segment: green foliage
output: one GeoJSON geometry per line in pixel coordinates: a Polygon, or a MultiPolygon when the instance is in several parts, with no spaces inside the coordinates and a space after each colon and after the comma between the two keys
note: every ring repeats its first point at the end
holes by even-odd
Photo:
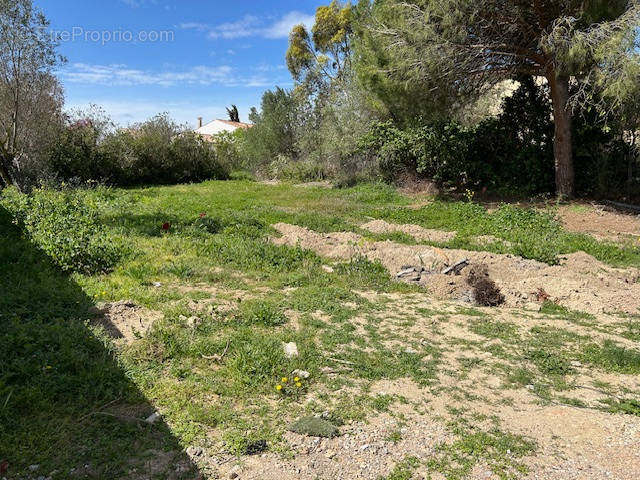
{"type": "Polygon", "coordinates": [[[640,401],[632,398],[615,399],[610,398],[601,401],[607,405],[608,405],[607,410],[612,413],[620,413],[638,416],[640,416],[640,401]]]}
{"type": "Polygon", "coordinates": [[[585,361],[590,363],[607,371],[628,374],[640,374],[640,351],[633,349],[619,346],[610,340],[606,340],[602,345],[594,344],[590,344],[585,346],[582,353],[582,357],[585,361]]]}
{"type": "Polygon", "coordinates": [[[31,240],[57,264],[64,270],[88,273],[97,273],[111,270],[123,253],[123,246],[113,237],[109,236],[106,229],[99,224],[97,207],[90,199],[71,192],[59,192],[41,189],[33,191],[31,195],[18,194],[14,189],[4,190],[0,201],[14,216],[17,222],[24,227],[31,240]]]}
{"type": "Polygon", "coordinates": [[[273,302],[260,300],[247,300],[241,304],[239,315],[239,319],[244,323],[248,325],[260,325],[266,327],[273,327],[282,325],[287,322],[287,318],[281,308],[273,302]]]}
{"type": "Polygon", "coordinates": [[[316,13],[311,36],[302,24],[294,26],[289,37],[289,47],[286,54],[287,67],[296,81],[300,83],[305,83],[307,88],[324,90],[331,80],[340,77],[348,66],[351,54],[350,43],[350,36],[352,29],[352,8],[350,2],[343,6],[336,0],[332,0],[329,5],[318,7],[316,13]]]}
{"type": "Polygon", "coordinates": [[[264,167],[279,156],[292,159],[297,157],[297,149],[295,143],[295,131],[297,127],[298,111],[298,103],[293,93],[277,86],[274,91],[268,90],[263,94],[260,112],[252,108],[249,118],[254,123],[253,127],[244,131],[240,147],[242,155],[246,162],[246,167],[253,171],[264,169],[264,167]]]}
{"type": "Polygon", "coordinates": [[[337,427],[330,422],[322,418],[315,416],[305,416],[294,422],[289,428],[293,432],[309,436],[331,438],[337,436],[339,432],[337,427]]]}
{"type": "Polygon", "coordinates": [[[211,143],[192,133],[186,131],[169,119],[167,115],[159,115],[147,121],[127,129],[114,131],[103,131],[99,123],[90,118],[72,123],[66,127],[51,150],[50,156],[52,168],[62,180],[86,182],[90,180],[119,185],[150,184],[166,184],[227,178],[230,169],[239,163],[233,139],[226,136],[220,137],[219,142],[211,143]]]}

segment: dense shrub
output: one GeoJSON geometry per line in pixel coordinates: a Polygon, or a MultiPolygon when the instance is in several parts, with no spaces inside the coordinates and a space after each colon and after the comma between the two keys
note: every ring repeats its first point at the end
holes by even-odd
{"type": "Polygon", "coordinates": [[[228,178],[230,168],[237,162],[234,143],[230,137],[221,137],[219,141],[209,142],[173,122],[165,115],[159,115],[145,122],[126,129],[103,132],[97,123],[91,120],[75,122],[67,126],[53,147],[50,155],[52,166],[60,179],[65,181],[78,180],[82,182],[93,180],[118,185],[153,184],[167,184],[228,178]]]}
{"type": "Polygon", "coordinates": [[[3,190],[0,202],[14,217],[15,221],[21,225],[29,235],[31,241],[64,270],[93,274],[110,270],[115,264],[123,253],[123,246],[107,235],[106,229],[99,224],[97,216],[97,208],[78,192],[60,191],[41,189],[34,190],[30,195],[20,194],[13,188],[3,190]]]}

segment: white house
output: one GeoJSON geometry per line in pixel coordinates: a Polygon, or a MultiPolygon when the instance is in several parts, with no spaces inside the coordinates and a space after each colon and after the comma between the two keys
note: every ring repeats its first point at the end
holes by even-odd
{"type": "Polygon", "coordinates": [[[216,119],[203,125],[202,121],[202,117],[198,117],[198,127],[194,132],[206,139],[211,139],[215,135],[224,132],[232,132],[240,128],[245,129],[249,128],[253,125],[247,123],[239,122],[233,122],[228,120],[216,119]]]}

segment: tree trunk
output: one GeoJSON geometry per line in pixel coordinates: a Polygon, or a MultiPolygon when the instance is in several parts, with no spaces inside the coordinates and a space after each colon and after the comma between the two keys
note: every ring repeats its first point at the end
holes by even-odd
{"type": "Polygon", "coordinates": [[[574,172],[572,142],[572,113],[569,107],[569,75],[557,75],[553,71],[548,78],[551,89],[551,93],[554,118],[554,149],[556,192],[559,196],[572,197],[574,193],[574,172]]]}
{"type": "Polygon", "coordinates": [[[5,160],[0,151],[0,187],[6,187],[10,186],[14,183],[5,164],[5,160]]]}

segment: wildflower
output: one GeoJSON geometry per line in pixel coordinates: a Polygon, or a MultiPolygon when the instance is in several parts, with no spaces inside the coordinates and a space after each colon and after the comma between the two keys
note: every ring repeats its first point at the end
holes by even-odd
{"type": "Polygon", "coordinates": [[[287,383],[288,380],[287,377],[282,377],[281,381],[283,382],[281,383],[287,383]]]}
{"type": "Polygon", "coordinates": [[[296,376],[294,379],[294,382],[300,382],[300,378],[296,376]]]}
{"type": "Polygon", "coordinates": [[[302,387],[302,383],[300,382],[296,382],[295,386],[296,384],[296,388],[297,386],[298,388],[302,387]]]}
{"type": "Polygon", "coordinates": [[[276,390],[279,391],[281,391],[283,387],[282,388],[282,384],[281,386],[280,384],[276,386],[276,390]]]}
{"type": "Polygon", "coordinates": [[[106,295],[106,291],[102,291],[102,295],[105,296],[106,295]]]}
{"type": "Polygon", "coordinates": [[[206,212],[201,212],[199,215],[200,218],[202,218],[206,217],[206,212]]]}
{"type": "Polygon", "coordinates": [[[170,228],[170,223],[166,222],[164,224],[163,222],[162,228],[164,231],[168,231],[170,228]]]}

